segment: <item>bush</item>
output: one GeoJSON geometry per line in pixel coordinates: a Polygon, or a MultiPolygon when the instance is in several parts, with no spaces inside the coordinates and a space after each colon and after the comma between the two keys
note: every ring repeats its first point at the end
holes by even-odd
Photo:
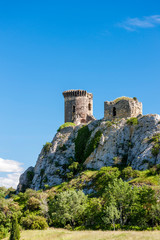
{"type": "Polygon", "coordinates": [[[137,98],[135,97],[133,97],[133,100],[137,101],[137,98]]]}
{"type": "Polygon", "coordinates": [[[76,124],[71,122],[67,122],[65,123],[58,128],[57,132],[58,132],[64,128],[72,126],[76,126],[76,124]]]}
{"type": "Polygon", "coordinates": [[[32,211],[37,210],[41,209],[40,208],[40,203],[41,203],[39,199],[38,199],[33,196],[34,197],[29,198],[28,202],[27,200],[27,205],[28,209],[32,211]]]}
{"type": "Polygon", "coordinates": [[[101,131],[97,131],[95,134],[95,135],[91,140],[85,151],[84,159],[85,159],[98,147],[102,134],[102,132],[101,131]]]}
{"type": "Polygon", "coordinates": [[[63,227],[68,224],[71,226],[75,226],[78,224],[82,225],[81,224],[82,219],[84,215],[86,207],[87,198],[83,192],[84,191],[67,190],[69,191],[64,191],[56,195],[53,201],[50,205],[50,214],[54,225],[55,223],[57,227],[58,226],[63,226],[63,227]]]}
{"type": "Polygon", "coordinates": [[[0,239],[2,239],[6,237],[8,233],[8,229],[6,228],[2,225],[0,227],[0,239]]]}
{"type": "Polygon", "coordinates": [[[29,215],[26,217],[22,217],[21,219],[21,223],[24,229],[34,229],[43,230],[48,228],[48,225],[45,218],[40,216],[33,215],[29,215]]]}
{"type": "Polygon", "coordinates": [[[27,179],[29,183],[28,183],[29,185],[32,181],[34,176],[34,172],[32,171],[28,171],[27,174],[27,179]]]}
{"type": "Polygon", "coordinates": [[[90,137],[91,133],[88,128],[88,126],[84,126],[78,130],[78,134],[76,139],[75,140],[75,156],[76,160],[80,163],[83,163],[85,160],[85,151],[86,145],[90,137]]]}
{"type": "Polygon", "coordinates": [[[129,166],[125,168],[122,170],[121,176],[124,180],[128,180],[130,178],[135,178],[140,176],[140,174],[138,170],[133,170],[132,167],[129,166]]]}
{"type": "Polygon", "coordinates": [[[138,119],[136,117],[132,117],[134,118],[127,119],[127,124],[130,125],[138,125],[138,119]]]}
{"type": "Polygon", "coordinates": [[[19,227],[17,219],[18,218],[14,216],[12,219],[12,224],[11,229],[10,236],[9,240],[19,240],[20,238],[20,234],[19,227]]]}
{"type": "Polygon", "coordinates": [[[47,154],[52,146],[52,143],[48,142],[47,141],[45,145],[43,145],[43,150],[45,153],[46,154],[47,154]]]}

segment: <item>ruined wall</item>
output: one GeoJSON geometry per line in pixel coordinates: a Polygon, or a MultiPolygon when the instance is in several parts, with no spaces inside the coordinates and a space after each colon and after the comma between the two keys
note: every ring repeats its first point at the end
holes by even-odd
{"type": "Polygon", "coordinates": [[[109,101],[104,102],[104,118],[109,119],[107,120],[112,120],[116,118],[121,118],[136,117],[141,114],[142,114],[142,103],[135,100],[131,98],[122,98],[121,100],[108,102],[109,101]]]}
{"type": "Polygon", "coordinates": [[[76,124],[85,123],[93,119],[93,96],[91,93],[87,93],[87,91],[81,90],[71,90],[63,92],[63,94],[65,101],[65,122],[73,122],[76,124]]]}

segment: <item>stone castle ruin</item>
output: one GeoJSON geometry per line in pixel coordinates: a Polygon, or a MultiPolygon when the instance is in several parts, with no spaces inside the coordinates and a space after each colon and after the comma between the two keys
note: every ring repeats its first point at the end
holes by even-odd
{"type": "Polygon", "coordinates": [[[95,119],[93,116],[93,96],[91,93],[87,93],[87,91],[83,90],[67,90],[69,91],[64,91],[63,94],[65,102],[65,122],[72,122],[76,124],[86,123],[90,121],[95,119]]]}
{"type": "MultiPolygon", "coordinates": [[[[87,93],[87,91],[83,90],[67,90],[69,91],[64,91],[63,94],[65,102],[65,122],[72,122],[76,124],[77,125],[83,123],[87,123],[90,121],[95,120],[94,116],[93,115],[93,94],[91,93],[87,93]]],[[[120,97],[111,102],[105,101],[104,104],[104,118],[108,120],[113,120],[117,118],[126,118],[137,117],[142,114],[142,103],[140,102],[135,98],[124,97],[120,97]]]]}
{"type": "Polygon", "coordinates": [[[109,119],[107,120],[112,120],[116,118],[126,118],[137,117],[138,115],[142,115],[142,103],[137,100],[136,98],[122,97],[120,98],[118,98],[113,101],[109,102],[108,101],[104,102],[104,118],[109,119]]]}

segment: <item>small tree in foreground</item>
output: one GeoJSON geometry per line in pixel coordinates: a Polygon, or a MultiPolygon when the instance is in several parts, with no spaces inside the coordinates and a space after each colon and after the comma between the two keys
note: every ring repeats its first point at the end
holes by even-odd
{"type": "Polygon", "coordinates": [[[20,238],[20,234],[19,227],[18,223],[17,218],[15,215],[12,219],[11,231],[9,240],[19,240],[20,238]]]}

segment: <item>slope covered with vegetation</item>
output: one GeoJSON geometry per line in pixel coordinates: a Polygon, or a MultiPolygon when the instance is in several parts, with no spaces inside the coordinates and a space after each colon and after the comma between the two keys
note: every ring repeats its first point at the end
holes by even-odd
{"type": "Polygon", "coordinates": [[[89,170],[82,172],[71,180],[50,188],[46,184],[46,189],[37,191],[28,188],[24,193],[20,192],[17,196],[12,190],[0,189],[0,234],[1,240],[10,231],[11,225],[11,218],[15,213],[22,229],[45,229],[49,227],[62,227],[68,229],[82,230],[83,229],[99,229],[106,230],[121,229],[126,230],[159,229],[160,221],[160,206],[159,202],[160,198],[160,165],[156,165],[149,169],[144,171],[133,170],[130,166],[122,169],[115,167],[103,167],[99,170],[89,170]]]}

